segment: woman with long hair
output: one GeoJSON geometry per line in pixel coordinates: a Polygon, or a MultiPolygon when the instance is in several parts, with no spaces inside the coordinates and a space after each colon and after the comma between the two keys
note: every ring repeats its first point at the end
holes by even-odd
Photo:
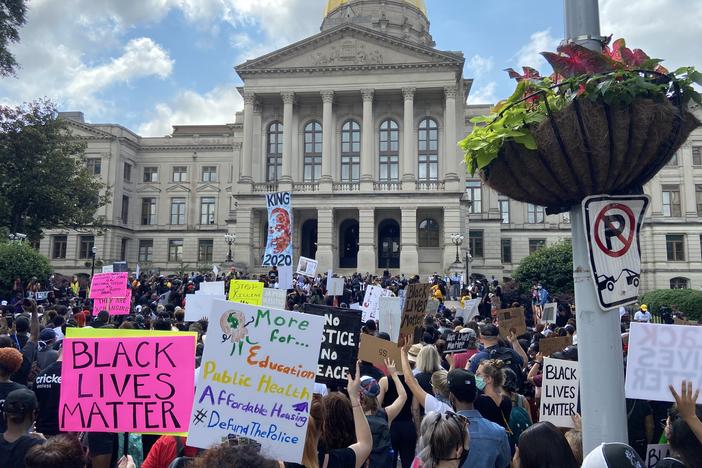
{"type": "Polygon", "coordinates": [[[513,460],[513,468],[578,468],[579,466],[563,433],[550,422],[539,422],[525,430],[520,436],[517,450],[513,460]]]}
{"type": "Polygon", "coordinates": [[[412,468],[457,468],[462,466],[468,456],[470,444],[470,438],[467,428],[468,420],[464,417],[452,412],[432,412],[427,414],[422,422],[420,431],[421,435],[417,446],[418,454],[412,468]]]}
{"type": "Polygon", "coordinates": [[[478,388],[483,393],[475,400],[475,409],[479,411],[483,417],[504,427],[510,436],[512,432],[509,426],[509,421],[512,408],[512,402],[510,398],[504,394],[502,388],[505,378],[503,370],[504,370],[504,361],[493,359],[481,362],[476,373],[476,384],[478,388]]]}

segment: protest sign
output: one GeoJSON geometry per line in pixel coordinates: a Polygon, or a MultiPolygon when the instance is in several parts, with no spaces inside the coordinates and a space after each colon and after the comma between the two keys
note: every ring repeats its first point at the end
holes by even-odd
{"type": "Polygon", "coordinates": [[[189,336],[193,341],[196,346],[198,333],[196,332],[162,331],[154,330],[117,329],[95,328],[82,328],[68,327],[66,330],[66,338],[109,338],[132,337],[153,337],[158,336],[162,337],[175,336],[189,336]]]}
{"type": "Polygon", "coordinates": [[[401,350],[396,343],[381,339],[371,335],[365,334],[361,335],[358,359],[362,361],[369,362],[380,367],[384,366],[384,359],[388,358],[395,362],[396,366],[401,366],[401,350]]]}
{"type": "Polygon", "coordinates": [[[49,291],[39,291],[35,293],[34,297],[36,301],[43,301],[48,299],[49,291]]]}
{"type": "Polygon", "coordinates": [[[412,343],[417,343],[421,341],[423,330],[423,323],[428,300],[431,294],[431,284],[409,284],[406,289],[401,321],[399,341],[401,343],[406,335],[412,339],[412,343]]]}
{"type": "Polygon", "coordinates": [[[300,257],[299,259],[296,273],[305,276],[310,277],[314,277],[316,274],[318,262],[315,260],[304,257],[300,257]]]}
{"type": "Polygon", "coordinates": [[[153,432],[180,433],[187,432],[193,400],[193,387],[195,340],[187,335],[175,336],[164,336],[105,338],[68,338],[64,340],[59,411],[60,431],[87,432],[153,432]]]}
{"type": "Polygon", "coordinates": [[[466,351],[468,347],[471,336],[475,336],[475,334],[467,333],[463,333],[449,332],[446,337],[446,347],[444,352],[448,354],[456,353],[466,351]]]}
{"type": "Polygon", "coordinates": [[[539,346],[539,352],[544,356],[551,356],[553,353],[562,351],[568,346],[572,345],[572,336],[567,336],[563,337],[557,336],[558,337],[543,338],[538,342],[539,346]]]}
{"type": "Polygon", "coordinates": [[[358,353],[361,325],[361,319],[358,313],[350,310],[310,304],[306,303],[303,309],[305,313],[323,316],[325,319],[324,332],[318,365],[316,381],[328,385],[345,386],[347,382],[346,376],[349,371],[355,369],[358,353]]]}
{"type": "Polygon", "coordinates": [[[474,318],[479,312],[478,307],[482,298],[477,298],[471,300],[465,301],[463,308],[456,308],[456,317],[463,317],[464,322],[462,323],[466,324],[474,318]]]}
{"type": "Polygon", "coordinates": [[[131,311],[131,295],[121,298],[109,298],[107,299],[97,298],[93,300],[93,315],[97,315],[101,310],[107,310],[110,315],[129,315],[131,311]]]}
{"type": "Polygon", "coordinates": [[[502,309],[497,311],[498,327],[499,325],[500,336],[504,338],[508,338],[511,330],[514,330],[517,336],[521,336],[527,332],[525,317],[523,307],[518,308],[502,309]]]}
{"type": "Polygon", "coordinates": [[[268,212],[268,233],[265,254],[264,252],[262,266],[285,266],[292,267],[293,243],[293,220],[291,202],[292,195],[291,192],[279,192],[265,195],[268,212]]]}
{"type": "Polygon", "coordinates": [[[129,271],[128,264],[126,261],[120,261],[118,262],[113,262],[112,266],[113,266],[112,272],[127,272],[129,271]]]}
{"type": "Polygon", "coordinates": [[[126,297],[128,293],[127,280],[128,282],[128,273],[124,272],[118,273],[100,273],[93,276],[91,283],[89,298],[94,299],[121,298],[126,297]]]}
{"type": "Polygon", "coordinates": [[[425,311],[427,315],[435,315],[437,312],[440,304],[438,300],[434,298],[430,298],[427,302],[426,310],[425,311]]]}
{"type": "Polygon", "coordinates": [[[327,296],[342,296],[344,288],[344,278],[329,278],[327,281],[327,296]]]}
{"type": "Polygon", "coordinates": [[[397,342],[399,340],[399,336],[402,313],[401,303],[402,299],[398,297],[380,297],[379,302],[379,330],[389,334],[391,341],[397,342]]]}
{"type": "Polygon", "coordinates": [[[544,305],[541,318],[541,323],[556,323],[557,307],[557,303],[548,303],[544,305]]]}
{"type": "Polygon", "coordinates": [[[699,326],[699,323],[695,321],[689,321],[683,320],[677,317],[674,317],[673,320],[675,325],[695,326],[699,326]]]}
{"type": "Polygon", "coordinates": [[[549,421],[558,427],[569,428],[575,427],[571,417],[577,413],[577,409],[579,390],[579,368],[577,362],[548,358],[544,358],[540,413],[540,421],[549,421]]]}
{"type": "Polygon", "coordinates": [[[646,451],[646,457],[644,465],[644,468],[653,468],[657,466],[660,461],[667,457],[671,456],[671,450],[669,445],[665,444],[648,444],[646,451]]]}
{"type": "Polygon", "coordinates": [[[699,361],[702,354],[702,327],[637,323],[632,323],[630,329],[625,390],[627,398],[655,401],[664,401],[673,402],[674,398],[668,388],[670,384],[679,391],[683,380],[691,381],[694,388],[700,388],[702,384],[699,361]]]}
{"type": "Polygon", "coordinates": [[[199,286],[199,290],[202,294],[216,296],[219,298],[224,299],[225,295],[225,281],[217,281],[215,282],[201,282],[199,286]]]}
{"type": "Polygon", "coordinates": [[[114,268],[113,265],[106,265],[101,268],[101,272],[104,273],[113,273],[114,268]]]}
{"type": "Polygon", "coordinates": [[[383,289],[379,286],[368,286],[365,291],[364,299],[361,305],[361,309],[363,313],[362,319],[364,323],[369,320],[379,321],[378,309],[379,305],[379,300],[383,293],[383,289]]]}
{"type": "Polygon", "coordinates": [[[287,290],[283,289],[264,288],[261,306],[266,307],[280,309],[284,310],[286,307],[287,294],[287,290]]]}
{"type": "Polygon", "coordinates": [[[223,298],[218,296],[203,294],[187,294],[185,297],[185,313],[184,320],[190,322],[198,321],[202,319],[206,319],[209,315],[209,311],[212,305],[215,300],[223,300],[223,298]]]}
{"type": "Polygon", "coordinates": [[[261,305],[262,303],[264,284],[258,281],[236,280],[231,280],[228,299],[229,301],[252,305],[261,305]]]}

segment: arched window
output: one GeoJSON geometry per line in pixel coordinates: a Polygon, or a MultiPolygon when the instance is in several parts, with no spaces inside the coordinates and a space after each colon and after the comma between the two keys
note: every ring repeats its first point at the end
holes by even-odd
{"type": "Polygon", "coordinates": [[[277,121],[270,124],[267,131],[267,150],[266,173],[266,180],[269,182],[277,181],[282,174],[282,162],[283,140],[283,124],[277,121]]]}
{"type": "Polygon", "coordinates": [[[419,144],[418,149],[419,164],[418,177],[420,181],[438,181],[438,126],[436,120],[429,118],[423,118],[419,124],[418,139],[419,144]]]}
{"type": "Polygon", "coordinates": [[[395,182],[399,180],[399,128],[397,123],[391,119],[387,119],[381,123],[380,127],[379,142],[379,181],[384,182],[395,182]]]}
{"type": "Polygon", "coordinates": [[[439,225],[433,218],[426,218],[419,223],[418,228],[418,246],[428,248],[439,248],[439,225]]]}
{"type": "Polygon", "coordinates": [[[687,278],[681,277],[675,277],[670,280],[670,288],[673,289],[685,289],[689,288],[689,281],[687,278]]]}
{"type": "Polygon", "coordinates": [[[341,182],[358,182],[360,179],[360,154],[361,132],[360,126],[356,121],[350,120],[343,123],[341,134],[341,182]]]}
{"type": "Polygon", "coordinates": [[[304,133],[304,182],[316,182],[321,178],[322,155],[322,127],[320,123],[316,121],[312,121],[305,126],[304,133]]]}

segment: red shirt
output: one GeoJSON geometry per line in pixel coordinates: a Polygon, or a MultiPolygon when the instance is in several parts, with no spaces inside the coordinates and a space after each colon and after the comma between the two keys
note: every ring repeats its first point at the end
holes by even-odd
{"type": "Polygon", "coordinates": [[[464,369],[470,358],[480,351],[477,349],[469,349],[464,352],[455,354],[454,357],[454,368],[459,369],[464,369]]]}
{"type": "MultiPolygon", "coordinates": [[[[142,465],[142,468],[167,468],[174,459],[178,456],[177,449],[176,437],[164,435],[160,437],[152,447],[146,459],[142,465]]],[[[198,449],[185,446],[186,438],[178,437],[184,447],[182,454],[179,456],[194,457],[198,454],[198,449]]]]}

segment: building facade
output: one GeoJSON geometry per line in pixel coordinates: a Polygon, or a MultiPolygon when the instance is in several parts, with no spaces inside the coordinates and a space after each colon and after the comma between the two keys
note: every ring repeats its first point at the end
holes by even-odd
{"type": "MultiPolygon", "coordinates": [[[[463,269],[470,251],[470,274],[509,278],[521,259],[538,248],[571,237],[568,214],[546,216],[543,208],[507,199],[465,173],[462,154],[456,143],[470,131],[470,117],[488,112],[490,107],[465,105],[473,81],[462,76],[464,61],[462,53],[435,49],[423,0],[329,0],[319,34],[238,66],[236,70],[243,82],[244,112],[232,113],[235,123],[215,126],[176,126],[170,137],[145,139],[117,125],[85,124],[79,114],[65,114],[76,136],[87,141],[88,166],[108,183],[114,200],[100,212],[108,229],[103,235],[75,232],[47,232],[39,247],[62,273],[85,271],[94,244],[102,261],[120,260],[165,272],[196,269],[224,262],[229,251],[223,234],[236,234],[232,255],[239,266],[257,272],[265,245],[267,226],[264,193],[279,191],[293,191],[295,255],[317,258],[320,271],[429,273],[463,269]],[[466,237],[457,254],[462,264],[455,264],[457,250],[450,237],[457,232],[466,237]]],[[[645,189],[653,198],[642,239],[643,261],[642,288],[702,287],[702,132],[696,131],[670,164],[645,189]]]]}

